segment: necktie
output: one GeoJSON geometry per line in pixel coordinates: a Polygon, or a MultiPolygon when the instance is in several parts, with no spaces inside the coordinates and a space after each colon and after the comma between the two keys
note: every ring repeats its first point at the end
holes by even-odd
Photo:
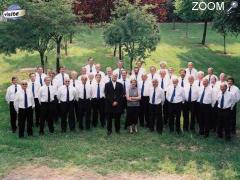
{"type": "Polygon", "coordinates": [[[188,98],[188,102],[191,102],[192,96],[192,85],[190,85],[189,94],[188,98]]]}
{"type": "Polygon", "coordinates": [[[125,79],[124,82],[123,86],[124,90],[124,96],[126,93],[126,88],[125,79]]]}
{"type": "Polygon", "coordinates": [[[17,83],[15,86],[15,94],[17,91],[17,83]]]}
{"type": "Polygon", "coordinates": [[[28,108],[28,102],[27,93],[25,89],[24,92],[24,104],[25,108],[28,108]]]}
{"type": "Polygon", "coordinates": [[[184,79],[182,77],[181,87],[184,87],[184,79]]]}
{"type": "Polygon", "coordinates": [[[122,78],[121,77],[121,69],[119,69],[118,79],[122,78]]]}
{"type": "Polygon", "coordinates": [[[175,86],[171,97],[170,103],[171,102],[173,102],[176,92],[176,88],[175,86]]]}
{"type": "Polygon", "coordinates": [[[98,83],[97,92],[97,99],[100,99],[100,85],[98,83]]]}
{"type": "Polygon", "coordinates": [[[210,85],[211,75],[209,75],[209,76],[209,82],[208,82],[210,85]]]}
{"type": "Polygon", "coordinates": [[[154,76],[152,73],[152,80],[154,76]]]}
{"type": "Polygon", "coordinates": [[[40,84],[42,87],[43,84],[41,74],[39,75],[40,77],[40,84]]]}
{"type": "Polygon", "coordinates": [[[90,64],[90,72],[92,72],[92,66],[90,64]]]}
{"type": "Polygon", "coordinates": [[[223,110],[224,104],[224,93],[222,93],[222,98],[221,99],[220,106],[223,110]]]}
{"type": "Polygon", "coordinates": [[[64,86],[64,74],[62,72],[62,80],[64,86]]]}
{"type": "Polygon", "coordinates": [[[34,99],[35,97],[35,90],[34,83],[32,83],[32,92],[34,99]]]}
{"type": "Polygon", "coordinates": [[[199,79],[199,83],[198,85],[200,88],[201,83],[199,79]]]}
{"type": "Polygon", "coordinates": [[[145,82],[143,82],[141,90],[141,97],[143,97],[144,93],[144,86],[145,82]]]}
{"type": "Polygon", "coordinates": [[[70,98],[69,97],[69,87],[67,85],[67,91],[66,100],[68,103],[70,98]]]}
{"type": "Polygon", "coordinates": [[[204,90],[201,96],[200,102],[202,105],[204,97],[205,93],[205,87],[204,90]]]}
{"type": "Polygon", "coordinates": [[[155,96],[156,92],[154,87],[154,89],[152,99],[152,104],[155,104],[155,96]]]}
{"type": "Polygon", "coordinates": [[[231,86],[229,86],[228,90],[230,93],[231,87],[231,86]]]}
{"type": "Polygon", "coordinates": [[[51,85],[53,85],[53,82],[51,80],[51,85]]]}
{"type": "Polygon", "coordinates": [[[73,87],[75,87],[75,80],[73,80],[73,87]]]}
{"type": "Polygon", "coordinates": [[[161,84],[161,88],[164,89],[164,80],[162,78],[161,84]]]}
{"type": "Polygon", "coordinates": [[[191,76],[191,71],[192,71],[190,68],[190,74],[191,76]]]}
{"type": "Polygon", "coordinates": [[[86,98],[86,87],[84,83],[84,101],[86,98]]]}
{"type": "Polygon", "coordinates": [[[170,76],[170,81],[171,79],[171,74],[170,76]]]}
{"type": "Polygon", "coordinates": [[[50,89],[48,85],[48,102],[50,102],[50,89]]]}
{"type": "Polygon", "coordinates": [[[111,77],[109,77],[109,82],[111,82],[111,77]]]}

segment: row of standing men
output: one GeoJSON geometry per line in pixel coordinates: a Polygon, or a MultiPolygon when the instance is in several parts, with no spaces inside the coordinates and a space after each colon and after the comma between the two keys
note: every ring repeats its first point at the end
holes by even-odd
{"type": "Polygon", "coordinates": [[[192,62],[189,61],[187,69],[181,69],[178,76],[174,74],[174,68],[167,68],[165,62],[160,62],[160,70],[157,71],[155,66],[150,67],[150,72],[147,74],[140,61],[138,62],[129,76],[127,71],[123,69],[123,61],[117,63],[118,68],[113,71],[111,67],[106,68],[106,75],[101,70],[101,64],[95,64],[93,59],[89,57],[87,66],[82,67],[80,77],[76,71],[70,72],[70,76],[66,73],[64,67],[60,67],[60,73],[55,76],[51,70],[47,75],[43,73],[43,69],[38,67],[36,73],[29,73],[30,81],[25,80],[21,81],[21,86],[17,84],[17,77],[12,77],[12,84],[7,90],[6,99],[10,106],[11,127],[13,132],[17,130],[16,120],[18,115],[19,137],[24,137],[25,122],[27,121],[27,131],[28,135],[32,135],[33,119],[33,111],[35,111],[36,121],[36,125],[40,127],[40,135],[44,134],[45,124],[47,121],[50,133],[54,133],[54,121],[61,117],[61,126],[62,132],[66,132],[68,122],[70,130],[74,132],[77,120],[80,129],[90,129],[91,126],[96,127],[99,119],[102,127],[107,123],[107,131],[109,135],[112,133],[112,119],[115,119],[115,129],[118,134],[120,131],[120,116],[127,110],[126,117],[125,128],[129,127],[130,133],[137,132],[137,124],[148,127],[152,131],[156,130],[161,135],[164,124],[168,124],[171,132],[175,131],[181,133],[180,123],[181,111],[183,114],[183,130],[186,131],[190,130],[195,131],[196,121],[199,128],[199,134],[208,137],[210,130],[217,131],[217,135],[222,138],[224,133],[226,138],[230,140],[231,134],[236,134],[236,107],[240,97],[239,89],[234,84],[234,79],[229,77],[227,80],[225,73],[220,74],[219,79],[213,72],[213,68],[208,68],[208,74],[204,77],[204,72],[196,70],[192,62]]]}

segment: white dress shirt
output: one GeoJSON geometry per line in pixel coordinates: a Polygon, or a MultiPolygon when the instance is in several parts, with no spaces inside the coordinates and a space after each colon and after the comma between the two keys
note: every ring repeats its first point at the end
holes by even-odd
{"type": "Polygon", "coordinates": [[[159,74],[156,73],[154,74],[149,73],[148,75],[148,79],[151,83],[153,79],[159,79],[160,78],[159,74]]]}
{"type": "Polygon", "coordinates": [[[169,80],[168,76],[163,77],[165,78],[160,77],[158,80],[160,82],[158,83],[160,87],[165,91],[163,92],[166,92],[168,87],[170,84],[170,78],[169,80]],[[163,82],[163,88],[162,85],[162,80],[163,82]]]}
{"type": "Polygon", "coordinates": [[[178,77],[178,85],[182,87],[181,84],[182,86],[182,80],[183,82],[183,89],[185,85],[189,84],[187,77],[185,76],[184,78],[180,77],[178,77]]]}
{"type": "Polygon", "coordinates": [[[218,77],[216,75],[212,74],[213,75],[207,75],[203,78],[205,78],[209,80],[209,84],[210,82],[212,77],[215,77],[216,79],[216,81],[218,81],[218,77]]]}
{"type": "Polygon", "coordinates": [[[197,101],[198,102],[200,102],[205,88],[205,92],[203,98],[203,104],[212,104],[213,102],[213,89],[209,86],[206,87],[206,88],[203,86],[199,88],[199,97],[197,101]]]}
{"type": "MultiPolygon", "coordinates": [[[[130,81],[127,77],[125,80],[125,92],[126,92],[128,88],[129,90],[130,85],[130,81]]],[[[117,82],[121,83],[123,86],[124,88],[124,81],[121,77],[121,79],[117,80],[117,82]]]]}
{"type": "Polygon", "coordinates": [[[94,63],[91,68],[90,64],[88,64],[84,67],[86,68],[86,72],[87,74],[94,73],[95,74],[96,73],[96,69],[94,63]]]}
{"type": "Polygon", "coordinates": [[[72,78],[70,81],[70,86],[72,86],[76,88],[76,89],[80,86],[81,82],[77,79],[73,80],[72,78]]]}
{"type": "Polygon", "coordinates": [[[216,86],[216,83],[214,86],[210,85],[210,86],[212,89],[212,106],[213,108],[218,100],[218,94],[220,90],[220,87],[216,86]]]}
{"type": "Polygon", "coordinates": [[[103,78],[103,81],[105,84],[111,81],[112,77],[107,75],[103,78]]]}
{"type": "Polygon", "coordinates": [[[143,75],[139,73],[137,74],[136,74],[133,72],[129,79],[134,79],[138,81],[141,81],[141,77],[143,75]]]}
{"type": "Polygon", "coordinates": [[[165,100],[165,95],[163,89],[159,87],[159,86],[155,88],[155,100],[154,104],[152,101],[154,92],[154,88],[153,86],[149,87],[148,92],[149,90],[149,102],[150,104],[159,105],[161,102],[162,106],[165,100]]]}
{"type": "MultiPolygon", "coordinates": [[[[16,111],[17,113],[20,107],[22,109],[26,109],[25,106],[25,93],[23,89],[21,89],[23,88],[19,89],[15,96],[14,103],[14,107],[16,111]]],[[[27,108],[31,107],[34,108],[35,106],[35,104],[33,96],[31,90],[27,89],[26,88],[27,99],[27,103],[28,107],[27,108]]]]}
{"type": "Polygon", "coordinates": [[[40,80],[40,76],[41,78],[42,82],[42,85],[46,85],[45,84],[44,80],[47,75],[44,73],[41,74],[41,75],[41,77],[39,73],[35,72],[37,73],[35,73],[36,77],[35,81],[39,83],[41,85],[40,80]]]}
{"type": "Polygon", "coordinates": [[[167,75],[170,80],[171,85],[172,84],[172,80],[176,78],[177,78],[177,76],[173,74],[169,74],[169,72],[167,75]]]}
{"type": "Polygon", "coordinates": [[[62,75],[62,73],[57,74],[54,78],[55,80],[55,81],[57,84],[57,88],[59,88],[64,85],[63,78],[64,76],[64,80],[67,79],[69,79],[69,75],[65,73],[62,75]]]}
{"type": "Polygon", "coordinates": [[[121,79],[122,77],[121,75],[120,78],[119,77],[119,73],[123,73],[121,71],[125,69],[123,68],[120,69],[118,68],[114,70],[113,73],[113,74],[117,74],[117,76],[118,78],[116,79],[121,79]]]}
{"type": "Polygon", "coordinates": [[[39,89],[41,86],[41,84],[37,81],[35,79],[35,82],[32,82],[31,79],[28,83],[28,89],[33,93],[33,97],[36,98],[38,98],[38,93],[39,89]],[[32,90],[33,87],[33,83],[34,85],[34,92],[32,91],[33,89],[32,90]]]}
{"type": "Polygon", "coordinates": [[[230,86],[232,87],[228,86],[227,92],[228,91],[233,95],[235,103],[238,103],[236,102],[240,101],[240,91],[238,87],[234,85],[230,86]]]}
{"type": "Polygon", "coordinates": [[[175,88],[176,88],[175,91],[175,95],[172,102],[171,101],[174,90],[174,86],[172,83],[172,86],[171,84],[167,90],[166,96],[166,100],[167,98],[168,102],[173,103],[180,103],[185,101],[185,95],[184,90],[181,86],[177,85],[175,88]]]}
{"type": "Polygon", "coordinates": [[[105,88],[105,83],[101,82],[100,83],[96,82],[96,80],[92,85],[91,89],[92,87],[92,98],[97,98],[98,93],[97,95],[98,89],[98,85],[99,83],[100,90],[100,98],[104,98],[105,96],[104,90],[105,88]]]}
{"type": "Polygon", "coordinates": [[[15,84],[17,85],[13,84],[7,88],[7,90],[5,98],[8,104],[11,102],[13,102],[15,98],[15,96],[17,92],[15,94],[15,87],[17,91],[21,89],[21,86],[17,84],[15,84]]]}
{"type": "MultiPolygon", "coordinates": [[[[147,80],[145,80],[144,83],[143,96],[149,96],[149,90],[148,89],[151,85],[151,83],[147,80]]],[[[143,81],[139,81],[138,83],[138,87],[141,94],[143,86],[143,81]]]]}
{"type": "Polygon", "coordinates": [[[218,108],[224,109],[231,108],[233,107],[235,103],[234,102],[234,98],[230,92],[226,90],[223,95],[222,91],[218,93],[218,108]],[[222,98],[224,95],[223,107],[221,107],[221,104],[222,98]]]}
{"type": "MultiPolygon", "coordinates": [[[[138,79],[136,80],[142,80],[138,78],[141,78],[142,75],[146,73],[146,70],[142,67],[141,67],[138,72],[138,77],[137,76],[138,79]]],[[[135,76],[136,78],[135,74],[134,69],[133,69],[131,74],[135,76]]]]}
{"type": "Polygon", "coordinates": [[[50,102],[54,101],[54,97],[56,94],[54,86],[50,86],[52,85],[48,86],[44,85],[45,86],[40,87],[38,94],[38,98],[40,103],[43,102],[48,102],[48,89],[49,87],[50,97],[50,102]]]}
{"type": "Polygon", "coordinates": [[[196,81],[198,75],[198,71],[194,68],[191,69],[191,70],[188,68],[184,69],[186,70],[186,75],[187,77],[192,76],[193,76],[196,81]]]}
{"type": "Polygon", "coordinates": [[[194,83],[199,87],[203,86],[202,81],[201,79],[201,82],[198,78],[198,80],[195,80],[194,83]]]}
{"type": "Polygon", "coordinates": [[[97,72],[97,70],[94,74],[94,78],[96,74],[101,74],[101,79],[103,79],[105,75],[105,73],[101,71],[97,72]]]}
{"type": "Polygon", "coordinates": [[[186,101],[190,100],[189,99],[190,91],[190,86],[191,88],[191,102],[196,101],[197,101],[197,100],[199,96],[199,87],[195,84],[193,83],[192,87],[189,83],[185,86],[184,85],[185,100],[186,101]]]}
{"type": "MultiPolygon", "coordinates": [[[[86,99],[91,99],[92,97],[92,85],[91,85],[88,83],[85,84],[86,94],[86,99]]],[[[80,99],[84,99],[84,85],[82,82],[77,90],[77,97],[80,99]]]]}
{"type": "MultiPolygon", "coordinates": [[[[66,85],[62,85],[64,86],[61,86],[58,90],[57,96],[59,101],[64,102],[66,102],[67,101],[67,86],[66,85]]],[[[69,86],[68,89],[69,87],[69,101],[72,101],[76,99],[76,90],[73,86],[69,86]]]]}

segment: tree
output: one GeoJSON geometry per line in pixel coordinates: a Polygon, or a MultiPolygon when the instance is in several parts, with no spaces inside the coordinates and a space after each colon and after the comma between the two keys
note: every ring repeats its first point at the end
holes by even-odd
{"type": "Polygon", "coordinates": [[[151,51],[155,50],[158,43],[160,39],[160,36],[156,19],[157,18],[148,12],[149,8],[146,6],[140,6],[139,2],[138,0],[135,4],[131,4],[123,0],[117,5],[115,13],[115,18],[109,25],[106,29],[104,33],[105,41],[108,45],[113,46],[115,42],[121,43],[123,49],[129,57],[130,61],[130,70],[132,70],[133,61],[137,58],[146,58],[151,51]],[[113,37],[115,34],[118,37],[116,41],[113,37]]]}
{"type": "MultiPolygon", "coordinates": [[[[18,2],[20,6],[28,11],[27,15],[23,18],[17,21],[9,20],[7,22],[3,22],[0,31],[0,46],[1,52],[8,54],[16,52],[16,49],[20,49],[30,51],[35,51],[39,52],[42,67],[44,68],[44,55],[46,51],[53,48],[49,45],[50,38],[51,40],[50,30],[48,26],[50,19],[46,14],[45,7],[45,3],[41,2],[36,3],[32,2],[21,1],[19,0],[18,2]]],[[[11,4],[10,0],[8,4],[11,4]]],[[[8,5],[7,3],[4,5],[8,5]]]]}
{"type": "Polygon", "coordinates": [[[197,13],[196,11],[192,11],[192,0],[175,0],[175,8],[174,13],[176,13],[185,23],[186,21],[186,38],[188,38],[188,23],[196,19],[197,13]]]}

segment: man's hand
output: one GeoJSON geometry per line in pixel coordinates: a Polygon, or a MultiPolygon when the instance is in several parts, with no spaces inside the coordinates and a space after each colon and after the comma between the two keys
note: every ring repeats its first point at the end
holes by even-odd
{"type": "Polygon", "coordinates": [[[118,102],[114,101],[112,104],[113,107],[114,105],[114,107],[118,105],[118,102]]]}

